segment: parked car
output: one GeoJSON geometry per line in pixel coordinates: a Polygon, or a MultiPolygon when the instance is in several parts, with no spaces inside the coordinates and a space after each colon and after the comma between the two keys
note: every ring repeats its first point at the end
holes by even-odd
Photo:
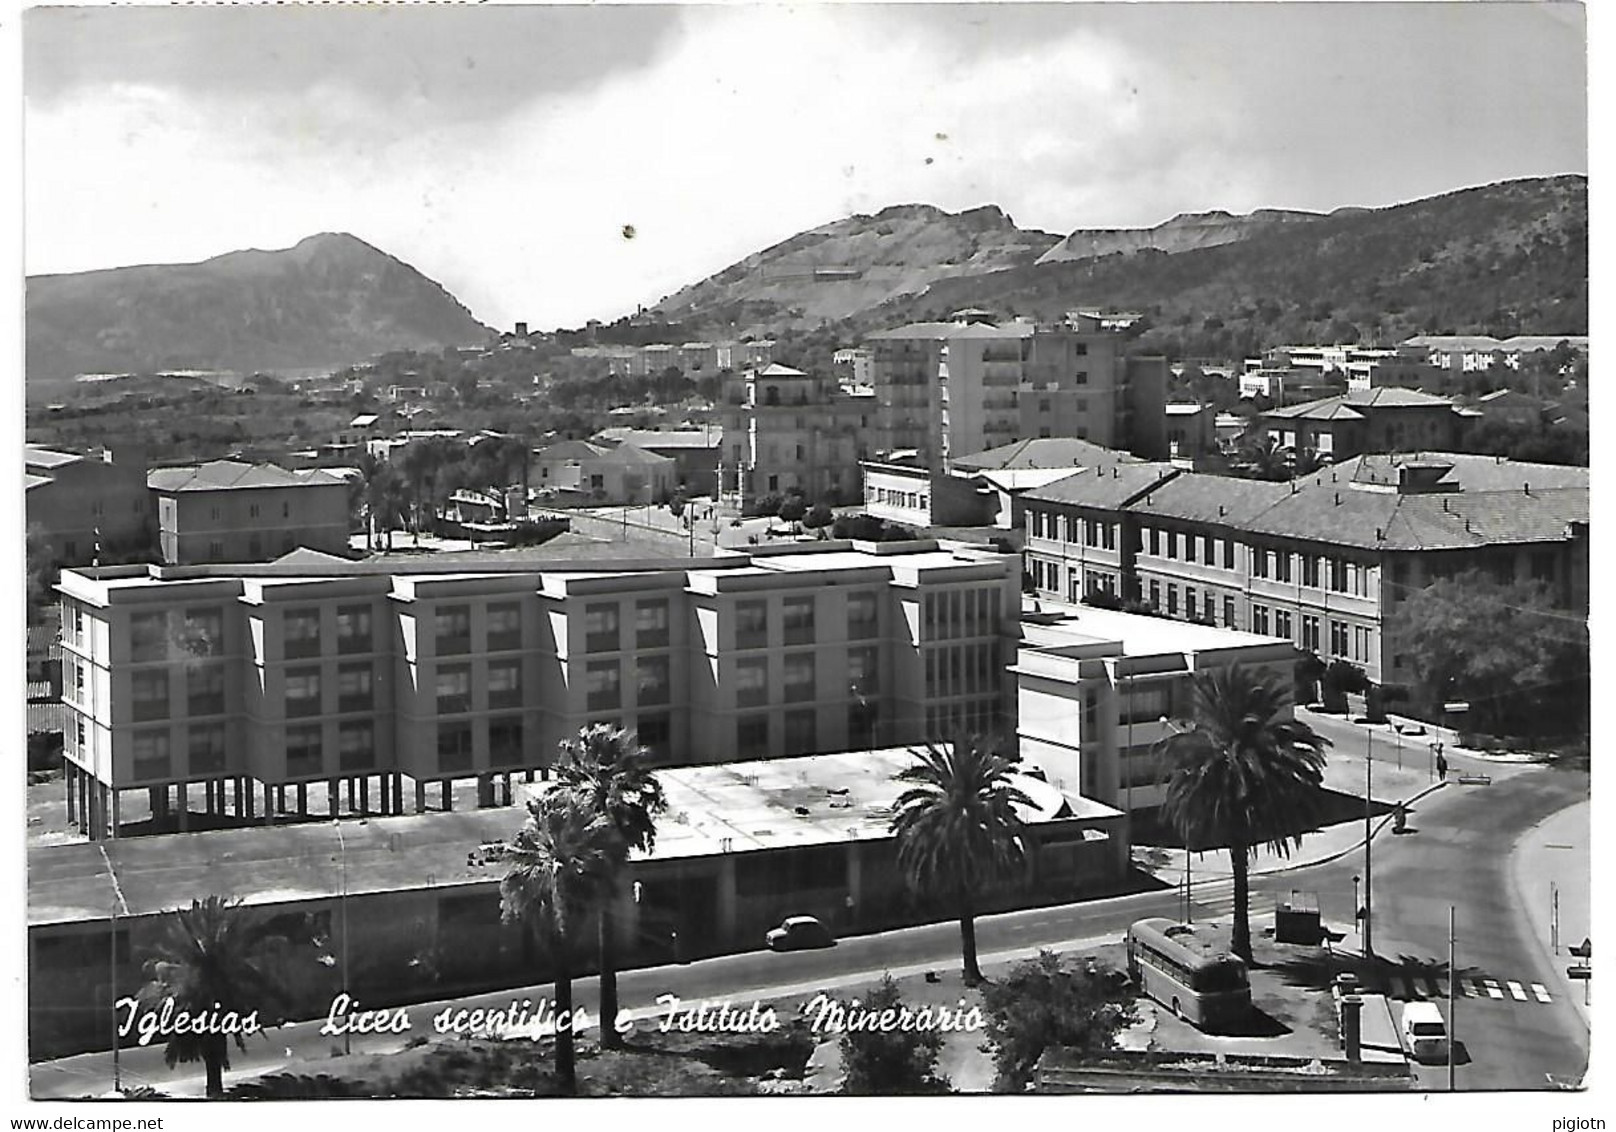
{"type": "Polygon", "coordinates": [[[832,934],[817,918],[810,916],[793,916],[784,920],[782,924],[766,933],[765,939],[767,947],[777,952],[831,947],[836,944],[832,934]]]}
{"type": "Polygon", "coordinates": [[[1404,1045],[1413,1059],[1420,1062],[1445,1060],[1448,1053],[1448,1038],[1444,1020],[1436,1004],[1424,1000],[1406,1003],[1403,1009],[1401,1028],[1404,1045]]]}

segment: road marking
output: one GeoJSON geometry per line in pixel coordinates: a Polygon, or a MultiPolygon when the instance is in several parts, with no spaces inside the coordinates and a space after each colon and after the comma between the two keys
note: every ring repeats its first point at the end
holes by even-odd
{"type": "Polygon", "coordinates": [[[1495,999],[1502,999],[1504,995],[1503,991],[1496,980],[1489,978],[1480,981],[1488,996],[1495,999]]]}
{"type": "Polygon", "coordinates": [[[1543,1003],[1551,1003],[1552,999],[1548,991],[1544,985],[1539,983],[1532,983],[1531,988],[1538,1002],[1543,1003]]]}
{"type": "Polygon", "coordinates": [[[1511,995],[1516,1001],[1527,1001],[1527,995],[1523,986],[1518,982],[1511,980],[1506,982],[1511,995]]]}

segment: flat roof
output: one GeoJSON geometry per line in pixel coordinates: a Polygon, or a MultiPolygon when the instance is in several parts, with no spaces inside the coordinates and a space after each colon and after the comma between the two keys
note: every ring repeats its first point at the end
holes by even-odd
{"type": "MultiPolygon", "coordinates": [[[[279,903],[496,882],[501,874],[498,862],[478,863],[480,846],[509,840],[525,821],[525,808],[518,806],[342,821],[319,821],[30,848],[28,855],[28,925],[108,920],[115,906],[120,917],[158,914],[206,893],[230,894],[254,905],[279,903]]],[[[890,807],[900,790],[893,776],[915,761],[914,747],[903,747],[657,770],[670,807],[658,824],[655,861],[888,838],[890,807]]],[[[1121,816],[1103,803],[1066,795],[1045,781],[1017,775],[1016,782],[1036,804],[1020,816],[1030,824],[1063,819],[1097,820],[1121,816]]],[[[548,788],[545,783],[522,784],[521,795],[548,788]]]]}
{"type": "Polygon", "coordinates": [[[1292,647],[1290,640],[1198,623],[1040,599],[1041,612],[1063,614],[1062,619],[1046,623],[1023,620],[1023,643],[1038,648],[1108,641],[1119,644],[1123,656],[1138,656],[1193,653],[1241,648],[1292,647]]]}

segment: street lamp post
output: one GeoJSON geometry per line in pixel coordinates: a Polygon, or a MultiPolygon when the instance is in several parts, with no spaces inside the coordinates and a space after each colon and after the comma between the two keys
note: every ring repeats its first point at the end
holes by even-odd
{"type": "Polygon", "coordinates": [[[1364,820],[1365,826],[1364,856],[1363,920],[1362,935],[1364,956],[1368,959],[1373,953],[1372,928],[1372,843],[1373,829],[1372,822],[1373,812],[1372,791],[1373,731],[1368,733],[1368,744],[1366,752],[1366,786],[1364,820]]]}
{"type": "Polygon", "coordinates": [[[1359,899],[1360,894],[1359,887],[1361,879],[1360,875],[1354,874],[1352,878],[1353,888],[1353,900],[1352,904],[1353,912],[1353,918],[1355,923],[1361,922],[1362,916],[1362,906],[1359,899]]]}
{"type": "MultiPolygon", "coordinates": [[[[340,907],[341,952],[340,957],[343,996],[350,996],[349,959],[349,934],[348,925],[346,859],[345,845],[340,820],[332,822],[339,844],[339,855],[341,886],[339,899],[340,907]]],[[[345,1026],[343,1034],[345,1055],[351,1053],[351,1041],[349,1029],[345,1026]]]]}

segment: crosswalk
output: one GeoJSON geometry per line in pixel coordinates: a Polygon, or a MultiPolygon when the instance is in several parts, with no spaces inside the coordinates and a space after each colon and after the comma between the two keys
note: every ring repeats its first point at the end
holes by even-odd
{"type": "MultiPolygon", "coordinates": [[[[1454,992],[1456,997],[1492,1000],[1510,1003],[1553,1004],[1553,995],[1543,983],[1467,975],[1455,979],[1454,992]]],[[[1447,998],[1449,992],[1446,974],[1417,974],[1395,973],[1386,977],[1388,995],[1393,998],[1411,1000],[1447,998]]]]}

